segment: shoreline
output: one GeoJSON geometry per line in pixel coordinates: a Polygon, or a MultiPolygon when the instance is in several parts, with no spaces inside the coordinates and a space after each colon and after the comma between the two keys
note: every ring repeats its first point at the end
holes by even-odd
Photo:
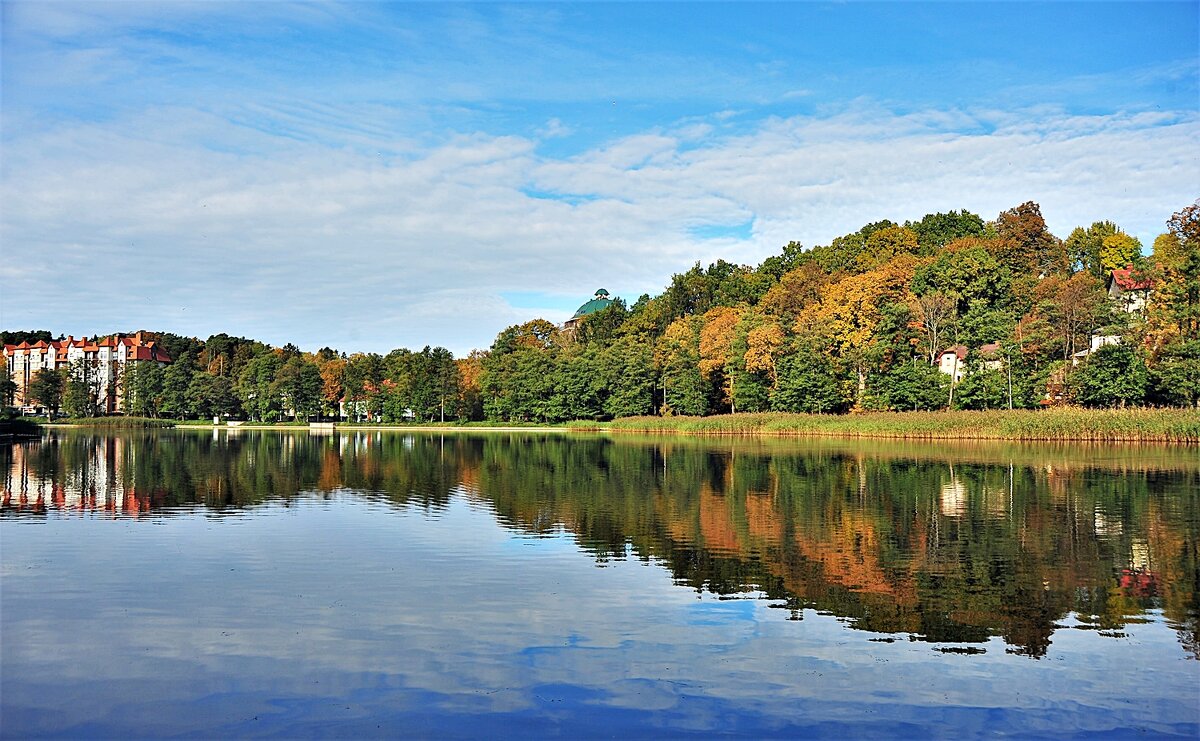
{"type": "Polygon", "coordinates": [[[634,417],[603,423],[567,423],[571,429],[654,435],[711,436],[949,441],[995,440],[1016,442],[1153,443],[1188,445],[1200,444],[1200,409],[1141,409],[1107,410],[1065,407],[1045,410],[942,411],[932,412],[871,412],[843,415],[820,415],[761,413],[696,417],[634,417]]]}
{"type": "Polygon", "coordinates": [[[203,430],[265,430],[324,433],[349,431],[471,433],[576,433],[635,434],[655,436],[801,438],[955,441],[988,440],[1022,442],[1141,443],[1200,445],[1200,409],[1090,409],[1064,407],[1040,410],[945,411],[929,412],[870,412],[842,415],[771,413],[728,414],[705,417],[631,417],[608,421],[575,421],[560,425],[481,424],[455,425],[359,424],[321,423],[317,426],[248,423],[234,426],[131,418],[101,418],[93,423],[76,421],[38,425],[45,429],[60,428],[107,430],[167,428],[203,430]]]}

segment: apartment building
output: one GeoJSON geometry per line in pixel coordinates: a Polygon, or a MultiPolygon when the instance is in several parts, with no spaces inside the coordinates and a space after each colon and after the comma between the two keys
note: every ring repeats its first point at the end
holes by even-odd
{"type": "Polygon", "coordinates": [[[139,332],[132,335],[118,334],[102,338],[76,338],[72,336],[56,341],[5,345],[3,349],[4,360],[8,375],[17,386],[13,404],[27,414],[43,412],[27,395],[27,390],[37,371],[68,368],[80,379],[91,383],[98,396],[102,413],[113,414],[120,410],[123,396],[120,380],[128,363],[153,362],[162,365],[170,363],[171,359],[157,343],[139,332]]]}

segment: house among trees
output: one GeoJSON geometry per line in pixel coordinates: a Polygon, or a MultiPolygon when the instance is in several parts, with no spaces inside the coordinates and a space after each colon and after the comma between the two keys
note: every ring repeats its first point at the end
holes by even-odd
{"type": "Polygon", "coordinates": [[[1117,345],[1121,343],[1122,339],[1120,335],[1112,335],[1092,334],[1089,347],[1075,353],[1071,356],[1072,366],[1076,366],[1090,355],[1102,347],[1110,345],[1117,345]]]}
{"type": "Polygon", "coordinates": [[[126,371],[140,363],[169,364],[172,358],[155,342],[139,332],[133,335],[118,334],[103,338],[76,338],[69,336],[65,339],[53,341],[40,340],[32,344],[25,341],[15,345],[5,345],[3,351],[8,376],[15,385],[12,404],[26,414],[46,411],[46,406],[32,391],[39,373],[60,373],[66,375],[64,380],[82,383],[93,398],[98,414],[112,414],[121,409],[124,395],[121,381],[126,371]]]}
{"type": "Polygon", "coordinates": [[[1152,279],[1135,269],[1131,264],[1126,267],[1112,270],[1108,294],[1110,298],[1127,313],[1144,313],[1153,285],[1152,279]]]}
{"type": "Polygon", "coordinates": [[[967,347],[963,345],[956,345],[945,350],[938,356],[938,367],[941,372],[951,376],[954,383],[960,382],[968,370],[966,360],[969,352],[967,347]]]}
{"type": "Polygon", "coordinates": [[[579,323],[587,316],[600,311],[608,307],[613,302],[609,297],[609,292],[603,288],[599,288],[592,299],[580,306],[571,318],[564,322],[563,329],[572,332],[576,329],[579,323]]]}
{"type": "Polygon", "coordinates": [[[980,366],[983,370],[1001,370],[1003,366],[1003,362],[1000,355],[1001,348],[999,343],[985,343],[979,348],[980,366]]]}

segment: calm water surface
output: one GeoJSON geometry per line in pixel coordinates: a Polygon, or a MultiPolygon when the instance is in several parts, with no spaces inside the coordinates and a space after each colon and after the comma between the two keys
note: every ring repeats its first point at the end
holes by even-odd
{"type": "Polygon", "coordinates": [[[1200,735],[1200,452],[1186,447],[1075,447],[607,438],[553,435],[178,431],[114,435],[62,432],[0,448],[0,732],[4,737],[459,736],[661,737],[666,736],[1150,737],[1200,735]]]}

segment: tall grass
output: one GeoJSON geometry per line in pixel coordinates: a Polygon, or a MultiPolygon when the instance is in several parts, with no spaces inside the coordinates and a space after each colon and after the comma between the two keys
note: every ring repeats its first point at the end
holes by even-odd
{"type": "Polygon", "coordinates": [[[998,439],[1044,441],[1156,442],[1200,442],[1200,409],[1118,409],[1106,410],[1059,407],[1042,410],[899,412],[881,412],[846,415],[828,415],[773,413],[723,415],[708,417],[631,417],[605,423],[575,422],[569,425],[576,430],[600,429],[620,432],[894,438],[921,439],[998,439]]]}
{"type": "Polygon", "coordinates": [[[159,428],[168,428],[173,427],[177,424],[177,420],[119,416],[115,417],[70,418],[56,421],[56,424],[66,424],[74,426],[104,429],[159,428]]]}

